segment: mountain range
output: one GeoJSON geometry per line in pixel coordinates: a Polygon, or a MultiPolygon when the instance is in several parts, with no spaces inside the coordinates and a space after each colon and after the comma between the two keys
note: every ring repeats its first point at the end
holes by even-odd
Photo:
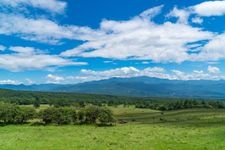
{"type": "Polygon", "coordinates": [[[54,92],[72,92],[81,93],[100,94],[104,94],[126,96],[149,97],[172,97],[203,98],[218,98],[225,99],[225,80],[190,80],[186,81],[180,80],[171,80],[155,78],[147,77],[134,77],[132,78],[113,78],[104,80],[87,82],[83,83],[75,84],[40,84],[26,85],[22,84],[18,85],[12,85],[6,84],[0,85],[0,88],[5,89],[17,90],[28,91],[33,91],[54,92]]]}

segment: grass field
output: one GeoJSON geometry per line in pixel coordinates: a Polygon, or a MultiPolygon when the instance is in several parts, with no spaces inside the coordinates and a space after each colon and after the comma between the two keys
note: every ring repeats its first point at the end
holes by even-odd
{"type": "Polygon", "coordinates": [[[118,124],[112,127],[101,127],[81,125],[70,126],[35,126],[25,125],[17,126],[15,125],[0,127],[0,149],[3,150],[58,150],[91,149],[95,150],[108,149],[150,150],[208,150],[221,150],[225,149],[225,110],[199,109],[186,110],[166,112],[163,113],[147,109],[136,109],[133,107],[122,108],[124,107],[118,107],[116,108],[111,108],[114,112],[118,120],[122,120],[128,123],[122,124],[118,124]]]}

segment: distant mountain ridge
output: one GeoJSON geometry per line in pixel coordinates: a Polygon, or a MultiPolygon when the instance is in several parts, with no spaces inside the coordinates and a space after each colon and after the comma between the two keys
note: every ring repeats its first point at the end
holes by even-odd
{"type": "Polygon", "coordinates": [[[72,92],[81,93],[100,94],[104,94],[126,96],[149,97],[155,96],[160,97],[176,97],[199,98],[220,98],[225,99],[225,81],[223,80],[214,81],[210,80],[191,80],[187,81],[177,80],[171,80],[155,78],[147,77],[135,77],[131,78],[113,78],[104,80],[87,82],[85,83],[73,84],[69,84],[63,85],[57,84],[23,85],[24,84],[18,85],[0,85],[0,88],[5,89],[17,90],[32,91],[55,92],[72,92]]]}

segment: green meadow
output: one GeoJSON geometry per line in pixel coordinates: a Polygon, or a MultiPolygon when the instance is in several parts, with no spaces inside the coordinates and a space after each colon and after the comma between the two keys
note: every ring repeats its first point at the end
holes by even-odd
{"type": "Polygon", "coordinates": [[[92,125],[67,125],[63,126],[51,125],[44,126],[42,125],[33,125],[29,124],[25,125],[12,125],[0,127],[0,150],[7,150],[73,150],[77,149],[82,150],[103,150],[108,149],[117,150],[121,149],[138,150],[220,150],[225,149],[225,110],[221,109],[191,109],[172,111],[167,111],[163,112],[147,109],[138,109],[131,106],[129,107],[124,107],[120,106],[118,107],[110,107],[113,111],[117,120],[117,125],[110,127],[99,127],[92,125]]]}

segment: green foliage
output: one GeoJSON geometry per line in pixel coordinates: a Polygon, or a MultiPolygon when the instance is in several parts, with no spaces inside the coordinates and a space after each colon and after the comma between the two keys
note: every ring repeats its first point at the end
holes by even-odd
{"type": "Polygon", "coordinates": [[[111,110],[106,108],[101,108],[98,115],[97,120],[98,121],[96,121],[98,125],[108,126],[109,125],[113,125],[114,122],[115,124],[115,118],[114,120],[113,114],[111,110]]]}
{"type": "Polygon", "coordinates": [[[64,107],[57,107],[59,108],[54,107],[50,107],[46,109],[40,111],[40,119],[42,119],[45,124],[47,124],[54,123],[59,125],[75,123],[77,122],[77,117],[76,110],[74,108],[64,107]]]}
{"type": "Polygon", "coordinates": [[[178,110],[182,109],[197,108],[208,108],[221,109],[225,109],[225,103],[222,101],[212,101],[206,100],[202,101],[198,100],[172,100],[170,101],[150,101],[140,102],[135,105],[137,109],[138,108],[148,108],[156,110],[165,111],[178,110]]]}
{"type": "Polygon", "coordinates": [[[99,110],[100,112],[99,107],[95,106],[89,106],[85,108],[85,122],[89,124],[93,124],[96,123],[97,117],[98,119],[99,112],[99,110]]]}
{"type": "Polygon", "coordinates": [[[35,97],[35,101],[33,103],[34,108],[39,108],[40,106],[40,102],[39,97],[35,97]]]}
{"type": "Polygon", "coordinates": [[[114,119],[112,111],[110,109],[103,107],[93,106],[89,106],[85,108],[85,118],[86,118],[85,122],[89,124],[95,124],[103,126],[110,125],[112,125],[115,121],[115,119],[114,119]]]}
{"type": "Polygon", "coordinates": [[[34,119],[32,118],[36,117],[36,112],[34,108],[30,107],[20,107],[15,118],[17,123],[21,124],[25,123],[29,120],[34,119]]]}
{"type": "Polygon", "coordinates": [[[104,108],[96,106],[89,106],[77,111],[71,107],[50,107],[46,109],[40,111],[40,119],[46,124],[51,124],[51,123],[59,125],[68,124],[78,124],[76,123],[83,124],[88,124],[107,125],[112,125],[114,122],[112,111],[106,108],[104,108]]]}
{"type": "Polygon", "coordinates": [[[35,110],[32,108],[24,107],[20,107],[14,104],[2,103],[0,103],[0,122],[4,124],[22,124],[27,122],[28,120],[33,119],[33,118],[35,115],[35,110]]]}
{"type": "Polygon", "coordinates": [[[48,104],[52,106],[59,107],[67,107],[74,106],[78,108],[83,108],[91,104],[97,106],[115,106],[122,105],[127,106],[134,105],[138,108],[150,108],[150,109],[166,111],[171,110],[175,110],[193,108],[214,108],[225,109],[225,102],[221,100],[207,100],[175,98],[161,98],[157,97],[149,98],[127,97],[123,96],[99,95],[95,94],[88,94],[68,93],[46,92],[30,92],[18,91],[4,90],[0,90],[0,97],[1,97],[0,101],[8,102],[18,104],[28,105],[32,104],[36,109],[42,104],[48,104]]]}

